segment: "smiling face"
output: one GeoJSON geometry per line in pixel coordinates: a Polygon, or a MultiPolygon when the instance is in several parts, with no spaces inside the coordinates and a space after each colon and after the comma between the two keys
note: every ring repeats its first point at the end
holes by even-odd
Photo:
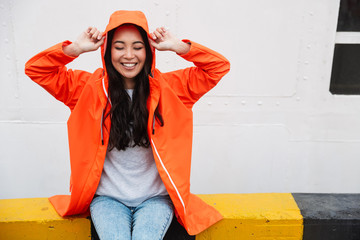
{"type": "Polygon", "coordinates": [[[140,73],[144,66],[146,58],[146,52],[145,45],[140,33],[135,26],[128,25],[118,27],[116,30],[113,37],[111,47],[111,61],[115,69],[123,76],[125,83],[125,88],[133,89],[135,85],[135,77],[140,73]]]}

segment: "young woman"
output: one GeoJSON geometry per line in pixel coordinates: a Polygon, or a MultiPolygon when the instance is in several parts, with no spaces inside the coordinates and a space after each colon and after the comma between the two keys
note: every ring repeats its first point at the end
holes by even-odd
{"type": "Polygon", "coordinates": [[[137,11],[117,11],[111,15],[109,23],[104,32],[100,32],[96,28],[90,27],[74,42],[66,41],[58,44],[36,55],[26,63],[25,71],[28,76],[72,110],[68,122],[71,169],[70,189],[71,195],[60,195],[49,198],[59,214],[63,216],[85,213],[89,211],[100,239],[162,239],[165,234],[174,214],[190,235],[195,235],[223,218],[219,213],[190,192],[190,175],[192,136],[192,106],[199,98],[216,85],[219,80],[229,71],[230,63],[223,56],[199,44],[186,40],[179,40],[163,28],[158,28],[150,34],[144,13],[137,11]],[[155,68],[155,50],[172,51],[185,59],[194,63],[194,67],[163,73],[155,68]],[[96,50],[101,46],[103,66],[93,73],[68,69],[64,66],[83,53],[96,50]]]}

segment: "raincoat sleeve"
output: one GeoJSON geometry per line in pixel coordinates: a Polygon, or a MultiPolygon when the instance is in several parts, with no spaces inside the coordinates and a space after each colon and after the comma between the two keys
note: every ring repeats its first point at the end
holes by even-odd
{"type": "Polygon", "coordinates": [[[76,104],[77,100],[86,81],[92,74],[85,71],[67,69],[65,66],[76,58],[66,55],[61,48],[72,43],[69,41],[65,41],[41,52],[30,59],[25,65],[25,74],[29,76],[33,81],[37,83],[57,99],[65,104],[72,110],[76,104]]]}
{"type": "Polygon", "coordinates": [[[186,60],[194,63],[195,67],[192,67],[175,71],[164,73],[164,78],[169,84],[178,96],[187,107],[191,108],[195,102],[216,85],[226,73],[228,73],[230,69],[230,62],[222,55],[212,50],[197,43],[186,40],[182,40],[191,45],[190,51],[187,53],[180,56],[186,60]]]}

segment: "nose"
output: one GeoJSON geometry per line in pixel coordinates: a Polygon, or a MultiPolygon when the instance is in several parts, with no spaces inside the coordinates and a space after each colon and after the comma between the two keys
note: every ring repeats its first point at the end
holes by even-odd
{"type": "Polygon", "coordinates": [[[134,57],[134,53],[132,49],[131,48],[127,48],[124,56],[126,59],[132,59],[134,57]]]}

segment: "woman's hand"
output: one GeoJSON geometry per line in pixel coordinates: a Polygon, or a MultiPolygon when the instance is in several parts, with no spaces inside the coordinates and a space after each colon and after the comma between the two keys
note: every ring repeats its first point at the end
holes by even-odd
{"type": "Polygon", "coordinates": [[[94,27],[90,27],[85,31],[71,44],[67,46],[63,47],[63,49],[64,53],[70,56],[76,57],[83,53],[97,50],[104,42],[105,37],[103,35],[102,37],[102,32],[101,32],[94,27]]]}
{"type": "Polygon", "coordinates": [[[151,35],[152,39],[149,39],[150,44],[155,48],[160,51],[166,51],[168,50],[173,51],[180,55],[183,54],[187,53],[190,49],[190,45],[180,40],[175,37],[167,30],[163,27],[159,28],[157,28],[151,35]]]}

